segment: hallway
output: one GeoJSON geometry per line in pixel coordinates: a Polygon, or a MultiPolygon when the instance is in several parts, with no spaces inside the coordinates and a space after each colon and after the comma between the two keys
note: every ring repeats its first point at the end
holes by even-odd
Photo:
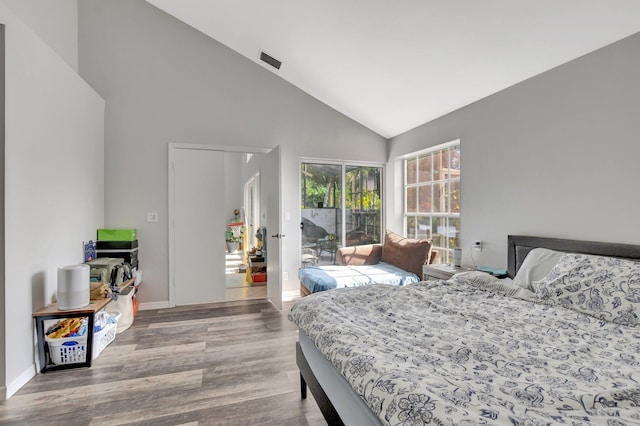
{"type": "Polygon", "coordinates": [[[226,301],[261,299],[266,299],[267,295],[267,286],[260,282],[261,285],[251,285],[246,282],[246,266],[242,261],[242,252],[232,253],[225,253],[226,301]]]}

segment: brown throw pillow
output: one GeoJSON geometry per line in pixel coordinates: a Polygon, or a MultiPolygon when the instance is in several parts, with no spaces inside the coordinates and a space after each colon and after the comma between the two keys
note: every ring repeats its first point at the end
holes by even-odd
{"type": "Polygon", "coordinates": [[[431,241],[426,239],[413,239],[404,237],[387,230],[383,245],[381,261],[388,263],[402,269],[415,273],[418,277],[422,277],[422,265],[428,262],[431,249],[431,241]]]}

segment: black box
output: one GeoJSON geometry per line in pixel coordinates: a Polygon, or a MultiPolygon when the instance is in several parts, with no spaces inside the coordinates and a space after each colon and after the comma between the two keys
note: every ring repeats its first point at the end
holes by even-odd
{"type": "Polygon", "coordinates": [[[96,249],[96,257],[99,258],[104,257],[123,258],[125,262],[129,263],[133,267],[138,267],[138,247],[130,250],[116,249],[96,249]]]}
{"type": "Polygon", "coordinates": [[[138,248],[138,240],[131,241],[96,241],[96,249],[101,250],[130,250],[138,248]]]}

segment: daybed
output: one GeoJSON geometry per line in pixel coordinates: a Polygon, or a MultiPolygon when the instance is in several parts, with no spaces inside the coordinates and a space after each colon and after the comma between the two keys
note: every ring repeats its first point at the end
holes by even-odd
{"type": "Polygon", "coordinates": [[[429,261],[431,250],[431,241],[424,239],[415,239],[405,238],[388,230],[382,244],[372,244],[344,247],[337,250],[336,257],[337,265],[313,266],[300,269],[298,274],[300,281],[300,293],[303,297],[312,293],[338,288],[353,287],[377,283],[389,284],[400,286],[421,281],[422,265],[429,261]]]}
{"type": "Polygon", "coordinates": [[[297,363],[300,369],[302,398],[308,385],[330,425],[417,424],[584,424],[623,425],[640,423],[640,267],[640,246],[516,236],[509,236],[508,272],[512,279],[500,280],[479,271],[461,273],[446,281],[429,281],[402,287],[379,285],[334,290],[298,300],[288,315],[298,326],[297,363]],[[532,249],[539,247],[549,248],[560,253],[532,249]]]}

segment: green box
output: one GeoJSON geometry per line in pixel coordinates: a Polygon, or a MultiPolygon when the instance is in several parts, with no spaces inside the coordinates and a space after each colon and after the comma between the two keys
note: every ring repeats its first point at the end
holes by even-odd
{"type": "Polygon", "coordinates": [[[122,229],[97,229],[97,241],[133,241],[137,239],[136,233],[136,229],[130,228],[126,228],[122,229]]]}

